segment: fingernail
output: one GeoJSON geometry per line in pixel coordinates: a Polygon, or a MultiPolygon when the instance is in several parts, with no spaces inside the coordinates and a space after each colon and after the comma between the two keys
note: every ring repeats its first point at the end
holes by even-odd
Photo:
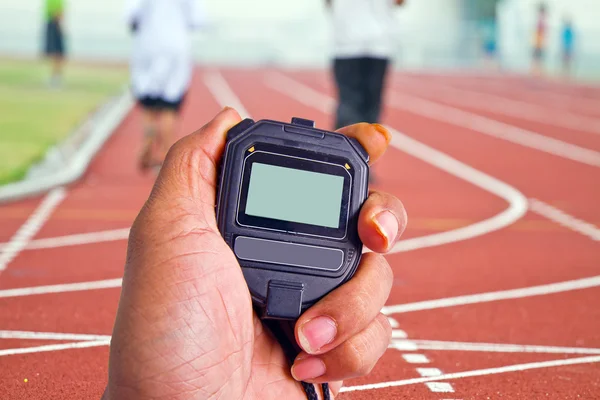
{"type": "Polygon", "coordinates": [[[337,327],[334,321],[328,317],[320,316],[309,321],[302,326],[299,332],[299,339],[301,347],[308,353],[313,354],[324,346],[333,341],[337,332],[337,327]]]}
{"type": "Polygon", "coordinates": [[[394,214],[388,210],[386,210],[376,215],[373,219],[376,228],[379,234],[384,240],[386,249],[389,248],[390,244],[394,241],[398,233],[399,225],[398,221],[394,214]]]}
{"type": "Polygon", "coordinates": [[[385,137],[387,143],[389,143],[391,140],[391,133],[382,125],[377,123],[373,123],[372,126],[380,133],[385,137]]]}
{"type": "Polygon", "coordinates": [[[291,369],[291,373],[295,380],[299,381],[303,381],[316,378],[321,376],[325,374],[326,368],[324,362],[320,359],[316,357],[309,357],[301,360],[297,360],[294,364],[291,369]]]}

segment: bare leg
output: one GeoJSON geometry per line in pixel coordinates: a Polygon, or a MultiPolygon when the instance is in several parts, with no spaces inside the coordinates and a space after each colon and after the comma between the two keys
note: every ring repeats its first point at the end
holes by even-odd
{"type": "Polygon", "coordinates": [[[60,77],[62,77],[63,70],[64,58],[61,56],[53,56],[52,59],[52,73],[53,77],[60,79],[60,77]]]}
{"type": "Polygon", "coordinates": [[[49,58],[51,73],[49,84],[52,87],[56,88],[61,85],[63,70],[64,60],[63,56],[59,55],[50,55],[49,58]]]}
{"type": "Polygon", "coordinates": [[[144,134],[142,141],[142,149],[139,158],[139,165],[142,170],[149,168],[153,161],[153,157],[156,145],[158,128],[158,113],[152,110],[144,109],[142,112],[142,121],[144,134]]]}
{"type": "Polygon", "coordinates": [[[178,121],[178,112],[171,110],[165,110],[160,112],[158,119],[158,136],[157,145],[160,156],[160,163],[162,163],[174,141],[174,137],[178,121]]]}

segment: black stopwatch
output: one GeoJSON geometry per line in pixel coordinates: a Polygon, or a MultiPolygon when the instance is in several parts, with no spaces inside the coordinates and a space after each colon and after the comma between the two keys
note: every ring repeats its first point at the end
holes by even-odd
{"type": "Polygon", "coordinates": [[[245,119],[228,131],[226,147],[221,163],[217,201],[217,218],[219,230],[238,260],[256,307],[266,319],[295,320],[308,308],[328,293],[352,277],[360,261],[363,246],[358,234],[358,218],[361,207],[368,195],[369,156],[359,142],[342,134],[314,128],[314,122],[294,117],[290,123],[265,120],[256,121],[245,119]]]}

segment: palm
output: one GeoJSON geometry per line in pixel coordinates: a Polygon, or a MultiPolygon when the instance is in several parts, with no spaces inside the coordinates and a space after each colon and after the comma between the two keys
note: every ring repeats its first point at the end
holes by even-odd
{"type": "MultiPolygon", "coordinates": [[[[138,240],[152,243],[152,256],[137,256],[134,245],[130,248],[125,283],[135,281],[137,286],[126,289],[137,294],[121,301],[135,310],[126,321],[119,321],[129,339],[114,344],[134,354],[139,364],[128,380],[144,383],[135,390],[150,397],[158,392],[173,399],[212,395],[216,398],[279,399],[285,394],[290,399],[305,398],[301,386],[290,376],[288,363],[279,344],[268,333],[252,309],[251,299],[244,278],[237,260],[212,223],[207,223],[187,198],[172,199],[157,219],[138,218],[138,240]],[[153,232],[160,232],[161,241],[157,241],[153,232]],[[140,280],[147,281],[141,286],[140,280]]],[[[127,381],[122,386],[131,386],[127,381]]]]}

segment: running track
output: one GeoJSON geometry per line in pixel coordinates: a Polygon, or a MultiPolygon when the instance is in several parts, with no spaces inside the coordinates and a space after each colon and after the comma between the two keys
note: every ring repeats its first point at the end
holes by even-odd
{"type": "MultiPolygon", "coordinates": [[[[395,328],[393,344],[369,377],[348,381],[342,399],[600,399],[600,95],[600,89],[560,83],[538,83],[514,76],[396,74],[390,78],[384,120],[394,132],[393,146],[375,169],[377,187],[401,197],[409,213],[409,225],[403,240],[388,258],[395,271],[394,289],[385,310],[395,328]]],[[[106,381],[109,337],[117,305],[125,254],[127,230],[152,187],[152,176],[141,176],[133,165],[139,139],[139,114],[134,109],[96,158],[82,181],[35,199],[0,206],[0,399],[99,399],[106,381]]],[[[230,70],[198,70],[184,112],[182,132],[194,131],[227,104],[252,117],[288,120],[294,115],[316,120],[318,127],[331,127],[332,89],[327,72],[318,71],[230,70]]]]}

